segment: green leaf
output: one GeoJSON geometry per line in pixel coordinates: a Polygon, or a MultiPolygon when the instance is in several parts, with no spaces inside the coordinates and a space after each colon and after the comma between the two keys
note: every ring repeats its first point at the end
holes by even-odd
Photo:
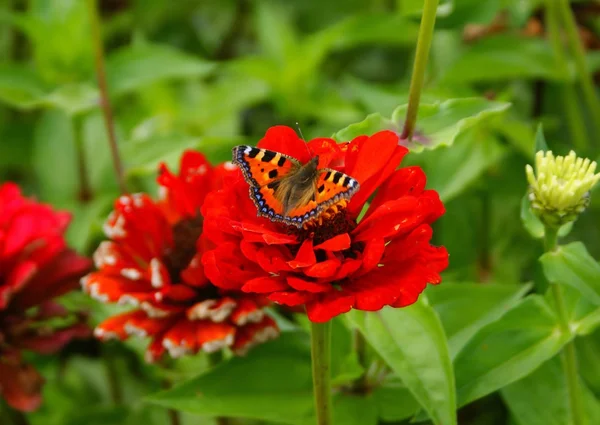
{"type": "Polygon", "coordinates": [[[48,111],[42,115],[35,128],[32,158],[35,175],[38,181],[41,200],[53,202],[74,199],[79,187],[79,177],[77,173],[77,156],[73,131],[73,123],[67,115],[60,111],[48,111]]]}
{"type": "Polygon", "coordinates": [[[396,378],[396,382],[389,380],[389,379],[374,389],[373,394],[374,402],[377,407],[379,417],[381,421],[388,422],[396,422],[401,421],[414,415],[420,408],[418,403],[407,388],[396,378]]]}
{"type": "MultiPolygon", "coordinates": [[[[245,357],[236,357],[201,375],[166,391],[148,397],[147,401],[159,405],[205,416],[241,417],[294,425],[312,425],[315,420],[313,414],[312,380],[309,341],[305,333],[286,332],[278,339],[255,348],[245,357]]],[[[339,393],[333,398],[335,422],[353,425],[377,425],[377,415],[375,406],[365,398],[339,393]]]]}
{"type": "Polygon", "coordinates": [[[587,384],[596,394],[600,394],[600,331],[596,330],[593,334],[578,338],[575,339],[579,370],[584,372],[580,374],[587,384]]]}
{"type": "MultiPolygon", "coordinates": [[[[438,102],[431,104],[420,104],[416,132],[411,142],[403,141],[411,150],[419,152],[425,149],[434,149],[440,146],[450,146],[462,132],[489,117],[503,112],[509,107],[510,103],[500,102],[493,102],[480,98],[464,98],[462,99],[452,99],[442,102],[438,102]]],[[[366,119],[358,123],[352,124],[336,132],[332,137],[338,141],[348,141],[360,135],[371,135],[378,131],[385,130],[392,130],[400,135],[408,105],[401,105],[395,109],[390,120],[377,113],[369,115],[366,119]]]]}
{"type": "Polygon", "coordinates": [[[564,75],[556,64],[552,50],[546,40],[534,38],[528,38],[512,35],[499,35],[481,40],[471,47],[442,77],[444,84],[487,82],[517,79],[542,79],[560,81],[567,81],[570,75],[564,75]]]}
{"type": "Polygon", "coordinates": [[[454,376],[443,329],[437,314],[424,300],[420,300],[408,307],[398,309],[386,308],[377,313],[366,312],[354,310],[346,315],[398,376],[435,423],[442,425],[456,424],[454,376]]]}
{"type": "Polygon", "coordinates": [[[430,303],[439,315],[447,336],[451,357],[454,358],[475,334],[485,326],[499,319],[504,312],[515,306],[519,301],[530,289],[531,285],[486,284],[474,283],[460,283],[444,282],[444,285],[429,286],[426,291],[430,303]]]}
{"type": "Polygon", "coordinates": [[[597,305],[600,305],[600,265],[596,261],[588,252],[585,246],[580,242],[575,242],[570,244],[559,246],[555,251],[546,253],[540,257],[547,279],[554,284],[563,284],[571,286],[580,291],[583,296],[597,305]]]}
{"type": "MultiPolygon", "coordinates": [[[[418,152],[424,149],[434,149],[440,146],[449,146],[453,144],[458,135],[473,126],[492,116],[502,113],[509,107],[511,103],[489,101],[483,98],[465,98],[461,99],[452,99],[432,104],[420,104],[419,108],[415,134],[412,141],[407,144],[411,150],[418,152]]],[[[392,114],[392,121],[399,126],[403,125],[408,105],[401,105],[392,114]]]]}
{"type": "Polygon", "coordinates": [[[542,125],[541,122],[538,126],[536,133],[535,140],[535,146],[534,157],[536,153],[540,151],[545,152],[549,150],[545,138],[542,125]]]}
{"type": "Polygon", "coordinates": [[[393,123],[393,122],[385,118],[379,113],[369,114],[362,122],[352,124],[336,132],[332,137],[339,142],[349,141],[361,135],[371,135],[382,130],[391,130],[397,132],[402,130],[393,123]]]}
{"type": "MultiPolygon", "coordinates": [[[[516,419],[518,425],[563,425],[571,423],[568,392],[564,373],[559,360],[557,356],[545,363],[530,375],[502,389],[502,396],[509,409],[516,419]]],[[[582,381],[581,385],[584,403],[590,425],[600,423],[600,405],[588,387],[582,381]]]]}
{"type": "Polygon", "coordinates": [[[182,135],[158,135],[146,139],[134,140],[124,143],[121,152],[127,167],[128,176],[138,176],[156,173],[161,162],[165,162],[172,169],[178,169],[180,157],[184,150],[189,149],[200,150],[211,159],[216,156],[221,160],[231,159],[231,147],[244,141],[240,139],[209,137],[201,138],[182,135]]]}
{"type": "Polygon", "coordinates": [[[554,356],[568,340],[569,336],[562,333],[553,312],[541,296],[533,295],[523,300],[498,320],[482,328],[469,342],[457,356],[454,363],[455,367],[458,405],[462,406],[497,390],[528,375],[545,361],[554,356]]]}
{"type": "Polygon", "coordinates": [[[87,83],[75,83],[62,86],[48,93],[40,103],[46,105],[55,107],[61,109],[71,116],[88,111],[99,106],[100,98],[97,88],[87,83]]]}
{"type": "Polygon", "coordinates": [[[297,45],[296,35],[294,32],[294,25],[291,25],[290,18],[281,4],[268,0],[256,3],[255,11],[254,22],[260,44],[264,52],[267,56],[281,64],[285,62],[290,54],[294,51],[297,45]]]}
{"type": "Polygon", "coordinates": [[[107,60],[107,84],[112,95],[116,96],[142,89],[146,86],[156,82],[169,79],[194,78],[206,76],[215,69],[215,64],[202,59],[182,52],[171,47],[158,45],[146,44],[128,46],[110,55],[107,60]]]}
{"type": "Polygon", "coordinates": [[[17,108],[25,109],[29,109],[36,106],[47,91],[47,87],[35,71],[29,68],[18,64],[0,64],[0,101],[17,108]]]}
{"type": "Polygon", "coordinates": [[[384,45],[384,44],[413,46],[417,39],[419,26],[418,24],[397,14],[383,13],[372,13],[352,16],[336,25],[329,28],[325,31],[335,32],[334,45],[334,49],[344,49],[353,48],[361,45],[370,44],[384,45]]]}
{"type": "Polygon", "coordinates": [[[443,146],[432,151],[426,151],[421,154],[407,160],[422,167],[428,177],[428,185],[436,189],[444,202],[448,202],[462,193],[468,188],[480,180],[481,176],[489,169],[499,162],[507,154],[507,150],[494,135],[485,131],[480,127],[475,127],[467,130],[456,138],[452,147],[443,146]]]}

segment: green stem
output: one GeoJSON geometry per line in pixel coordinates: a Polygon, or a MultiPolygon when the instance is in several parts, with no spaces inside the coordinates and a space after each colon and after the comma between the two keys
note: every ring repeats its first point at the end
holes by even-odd
{"type": "Polygon", "coordinates": [[[311,342],[312,364],[313,384],[316,416],[317,420],[317,425],[332,425],[331,377],[330,375],[331,351],[331,321],[324,323],[311,323],[311,342]]]}
{"type": "Polygon", "coordinates": [[[364,371],[363,374],[353,381],[352,385],[352,389],[355,394],[366,394],[369,389],[369,378],[367,368],[367,344],[365,339],[361,332],[360,333],[356,328],[353,332],[354,340],[354,348],[357,354],[359,364],[363,367],[364,371]]]}
{"type": "Polygon", "coordinates": [[[109,385],[109,389],[112,401],[116,405],[123,405],[123,397],[122,386],[120,380],[118,368],[116,363],[115,358],[109,347],[104,346],[102,350],[102,354],[103,360],[105,366],[106,376],[109,385]]]}
{"type": "MultiPolygon", "coordinates": [[[[572,425],[587,425],[587,421],[579,379],[575,343],[572,338],[565,346],[561,354],[561,359],[565,376],[569,398],[569,403],[572,421],[572,425]]],[[[551,290],[554,300],[561,330],[565,334],[571,336],[571,331],[569,323],[569,317],[563,293],[561,284],[556,282],[550,282],[551,290]]],[[[544,244],[546,252],[551,252],[557,249],[558,232],[558,228],[552,227],[546,227],[544,244]]]]}
{"type": "Polygon", "coordinates": [[[89,178],[89,174],[82,135],[82,131],[83,117],[79,116],[75,116],[72,118],[75,141],[75,145],[77,156],[77,161],[79,180],[79,188],[78,199],[83,203],[89,202],[94,197],[89,178]]]}
{"type": "MultiPolygon", "coordinates": [[[[588,145],[585,126],[583,119],[583,114],[577,101],[576,95],[570,83],[562,83],[560,89],[560,94],[562,98],[569,127],[570,132],[573,138],[574,145],[579,149],[586,149],[588,145]]],[[[556,66],[562,68],[561,70],[564,75],[568,73],[566,57],[560,35],[560,15],[557,8],[556,0],[546,0],[545,6],[547,27],[550,41],[552,46],[555,58],[556,66]]]]}
{"type": "Polygon", "coordinates": [[[409,98],[407,112],[401,139],[410,139],[414,133],[418,110],[419,103],[425,75],[426,67],[434,30],[437,9],[439,0],[425,0],[418,38],[415,59],[412,76],[409,93],[409,98]]]}
{"type": "Polygon", "coordinates": [[[113,114],[108,94],[108,89],[106,79],[105,63],[103,43],[101,34],[100,21],[97,10],[96,0],[87,0],[92,39],[94,46],[96,75],[100,92],[100,101],[109,142],[114,167],[117,180],[121,193],[127,193],[124,170],[118,149],[113,114]]]}
{"type": "Polygon", "coordinates": [[[592,77],[588,70],[585,54],[585,50],[579,35],[576,22],[570,4],[569,0],[557,0],[558,4],[558,15],[562,17],[568,40],[574,59],[579,79],[582,85],[584,96],[592,114],[593,120],[596,126],[600,125],[600,100],[597,95],[592,77]]]}

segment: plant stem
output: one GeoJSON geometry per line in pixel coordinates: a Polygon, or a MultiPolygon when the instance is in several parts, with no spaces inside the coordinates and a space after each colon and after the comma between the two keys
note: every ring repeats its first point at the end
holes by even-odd
{"type": "Polygon", "coordinates": [[[418,110],[421,92],[423,85],[427,62],[433,34],[439,0],[425,0],[418,38],[414,65],[410,87],[407,113],[401,138],[406,139],[410,139],[414,133],[418,110]]]}
{"type": "MultiPolygon", "coordinates": [[[[587,425],[587,421],[579,379],[575,343],[572,338],[565,346],[561,354],[561,359],[565,376],[569,398],[570,413],[573,425],[587,425]]],[[[565,302],[561,284],[557,282],[551,282],[550,285],[555,304],[558,317],[562,332],[570,336],[572,332],[569,323],[569,317],[565,302]]],[[[558,234],[558,228],[552,227],[545,227],[545,234],[544,244],[546,252],[551,252],[555,250],[557,246],[558,234]]]]}
{"type": "Polygon", "coordinates": [[[115,405],[123,405],[123,396],[121,383],[120,381],[118,368],[116,363],[115,358],[109,347],[104,346],[102,350],[102,355],[109,387],[110,394],[112,401],[115,405]]]}
{"type": "Polygon", "coordinates": [[[357,354],[359,364],[363,367],[364,371],[363,374],[353,381],[352,385],[352,389],[355,394],[365,395],[369,389],[369,383],[367,367],[367,344],[365,339],[361,332],[354,328],[353,334],[354,340],[354,348],[357,354]]]}
{"type": "Polygon", "coordinates": [[[93,193],[89,179],[89,171],[87,166],[87,162],[85,154],[85,149],[82,136],[82,124],[83,117],[79,116],[74,116],[72,119],[75,142],[75,146],[77,155],[79,182],[79,189],[78,198],[80,202],[85,203],[89,202],[93,197],[93,193]]]}
{"type": "MultiPolygon", "coordinates": [[[[169,408],[168,410],[167,408],[167,414],[169,421],[169,425],[180,425],[181,423],[181,419],[178,411],[174,409],[169,408]]],[[[163,389],[167,390],[172,388],[172,383],[170,379],[163,379],[162,384],[163,389]]]]}
{"type": "MultiPolygon", "coordinates": [[[[562,98],[566,114],[570,132],[573,138],[573,144],[579,149],[587,149],[588,143],[585,126],[583,119],[583,113],[580,109],[573,87],[568,83],[562,83],[560,89],[560,94],[562,98]]],[[[547,27],[550,41],[552,46],[555,58],[556,66],[561,68],[562,73],[567,74],[568,70],[566,65],[567,63],[560,35],[560,16],[557,7],[556,0],[546,0],[545,6],[547,27]]]]}
{"type": "Polygon", "coordinates": [[[588,70],[585,54],[585,50],[579,35],[576,22],[570,4],[569,0],[557,0],[558,4],[558,16],[562,17],[566,33],[574,59],[579,79],[582,85],[584,96],[592,114],[593,120],[596,126],[600,125],[600,100],[597,95],[592,77],[588,70]]]}
{"type": "Polygon", "coordinates": [[[316,416],[317,420],[317,425],[332,425],[331,377],[330,375],[331,351],[331,322],[321,323],[311,323],[311,342],[312,364],[313,384],[316,416]]]}
{"type": "Polygon", "coordinates": [[[103,43],[100,26],[100,19],[97,11],[96,0],[87,0],[88,7],[92,39],[94,46],[96,75],[100,92],[100,101],[112,156],[113,163],[117,180],[121,193],[127,193],[123,165],[119,153],[114,123],[113,115],[109,98],[106,77],[104,52],[103,43]]]}

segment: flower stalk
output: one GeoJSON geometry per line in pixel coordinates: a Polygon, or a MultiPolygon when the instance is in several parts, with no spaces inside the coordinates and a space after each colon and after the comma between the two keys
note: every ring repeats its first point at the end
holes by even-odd
{"type": "MultiPolygon", "coordinates": [[[[587,149],[588,143],[583,115],[581,108],[577,100],[576,93],[570,83],[564,83],[560,85],[560,94],[563,100],[564,108],[567,121],[574,145],[579,149],[587,149]]],[[[555,58],[556,65],[565,76],[568,72],[567,65],[567,61],[560,33],[560,23],[561,17],[555,0],[546,0],[545,10],[548,34],[555,58]]]]}
{"type": "Polygon", "coordinates": [[[587,66],[584,47],[580,38],[575,19],[570,4],[569,0],[558,0],[558,13],[562,18],[568,41],[570,45],[579,79],[581,83],[585,99],[592,114],[594,123],[600,123],[600,99],[598,98],[591,74],[590,74],[587,66]]]}
{"type": "Polygon", "coordinates": [[[440,0],[425,0],[423,10],[417,43],[415,59],[409,93],[409,98],[407,112],[401,139],[410,139],[414,133],[421,93],[423,85],[428,57],[433,35],[438,4],[440,0]]]}
{"type": "Polygon", "coordinates": [[[331,321],[320,323],[311,322],[311,342],[312,364],[313,384],[316,416],[317,420],[317,425],[332,425],[331,376],[331,321]]]}
{"type": "Polygon", "coordinates": [[[120,156],[117,142],[113,114],[109,98],[106,77],[104,51],[100,25],[100,20],[97,10],[96,0],[87,0],[90,23],[92,40],[94,47],[96,75],[100,92],[100,104],[108,137],[116,177],[121,193],[127,193],[124,169],[120,156]]]}
{"type": "MultiPolygon", "coordinates": [[[[573,425],[586,425],[587,421],[579,379],[575,342],[572,340],[566,344],[561,354],[561,359],[566,380],[569,399],[570,412],[573,425]]],[[[551,292],[555,303],[561,331],[567,335],[571,335],[572,332],[569,323],[569,319],[561,284],[556,282],[551,282],[551,292]]],[[[552,252],[557,248],[558,228],[550,226],[546,226],[544,244],[546,252],[552,252]]]]}

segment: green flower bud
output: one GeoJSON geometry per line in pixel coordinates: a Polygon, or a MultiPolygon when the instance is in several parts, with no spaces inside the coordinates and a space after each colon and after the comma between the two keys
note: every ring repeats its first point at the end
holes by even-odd
{"type": "Polygon", "coordinates": [[[600,179],[600,173],[594,174],[597,166],[596,162],[580,158],[572,151],[566,156],[554,156],[551,151],[539,151],[536,155],[536,176],[533,169],[530,165],[526,165],[526,173],[529,184],[529,198],[532,210],[546,226],[559,227],[576,219],[579,214],[585,210],[589,203],[589,193],[592,188],[600,179]]]}

